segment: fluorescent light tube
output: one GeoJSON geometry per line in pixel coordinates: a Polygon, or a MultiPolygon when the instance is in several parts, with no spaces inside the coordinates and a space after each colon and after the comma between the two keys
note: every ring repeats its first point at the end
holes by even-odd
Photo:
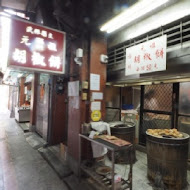
{"type": "Polygon", "coordinates": [[[170,0],[144,0],[137,3],[130,8],[129,8],[125,11],[109,21],[100,28],[101,31],[105,31],[108,33],[110,33],[126,25],[131,23],[131,22],[136,20],[149,13],[159,7],[168,2],[170,0]]]}

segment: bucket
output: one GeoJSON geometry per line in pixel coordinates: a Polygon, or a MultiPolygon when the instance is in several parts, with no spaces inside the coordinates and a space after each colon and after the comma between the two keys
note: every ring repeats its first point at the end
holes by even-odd
{"type": "MultiPolygon", "coordinates": [[[[128,122],[124,124],[120,124],[113,127],[111,127],[111,135],[115,136],[119,138],[130,142],[134,145],[135,141],[135,124],[131,122],[128,122]]],[[[130,164],[130,156],[131,156],[132,162],[133,163],[135,163],[136,159],[135,146],[133,146],[132,150],[124,150],[124,151],[115,152],[115,163],[126,164],[130,164]],[[130,155],[130,151],[131,151],[131,153],[130,155]]]]}
{"type": "Polygon", "coordinates": [[[184,137],[185,138],[166,138],[158,137],[147,134],[146,138],[147,140],[147,145],[146,143],[147,151],[147,171],[148,179],[154,183],[158,177],[158,174],[160,177],[167,189],[172,190],[181,190],[186,187],[187,183],[187,167],[188,153],[189,135],[184,133],[182,133],[184,137]]]}

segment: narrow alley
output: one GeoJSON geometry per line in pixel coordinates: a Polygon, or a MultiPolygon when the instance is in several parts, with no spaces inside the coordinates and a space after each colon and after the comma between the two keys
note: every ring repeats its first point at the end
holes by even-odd
{"type": "Polygon", "coordinates": [[[68,188],[64,183],[57,175],[44,159],[40,155],[37,150],[35,150],[26,142],[25,137],[23,132],[16,122],[14,118],[13,119],[9,118],[8,112],[0,112],[0,190],[67,190],[68,188]]]}
{"type": "Polygon", "coordinates": [[[107,1],[97,0],[0,0],[0,168],[0,190],[190,190],[190,0],[111,0],[107,1]]]}

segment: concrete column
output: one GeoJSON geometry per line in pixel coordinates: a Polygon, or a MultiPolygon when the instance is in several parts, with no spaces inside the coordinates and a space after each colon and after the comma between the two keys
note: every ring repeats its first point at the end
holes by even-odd
{"type": "Polygon", "coordinates": [[[38,86],[39,74],[36,73],[35,72],[34,77],[32,81],[31,91],[31,95],[30,110],[31,108],[30,115],[30,131],[35,131],[36,119],[36,113],[37,97],[37,90],[38,86]]]}
{"type": "MultiPolygon", "coordinates": [[[[90,90],[90,100],[92,100],[92,93],[95,92],[99,92],[104,94],[106,86],[106,79],[107,75],[106,68],[106,64],[101,63],[100,60],[100,55],[102,54],[107,55],[107,45],[105,41],[104,36],[94,36],[91,41],[90,58],[90,73],[88,74],[96,74],[100,76],[100,90],[98,91],[94,91],[90,90]]],[[[100,119],[104,120],[105,118],[106,109],[105,108],[105,98],[102,99],[104,100],[98,100],[96,101],[101,102],[101,112],[102,118],[100,119]]],[[[91,116],[91,110],[90,108],[90,112],[89,116],[91,116]]],[[[89,82],[90,84],[90,79],[89,82]]],[[[90,119],[91,121],[91,118],[90,119]]]]}
{"type": "MultiPolygon", "coordinates": [[[[90,73],[96,74],[100,75],[100,92],[104,93],[105,89],[106,81],[106,65],[101,63],[100,62],[100,54],[107,54],[107,46],[104,38],[96,36],[90,40],[89,47],[83,48],[84,54],[82,62],[82,66],[77,65],[74,61],[74,55],[76,49],[80,47],[73,48],[73,52],[74,52],[71,56],[70,71],[70,81],[75,81],[79,80],[80,84],[84,81],[89,81],[89,89],[87,90],[80,89],[79,97],[69,97],[68,100],[69,101],[68,106],[68,110],[69,114],[68,119],[68,157],[69,165],[76,175],[77,174],[79,155],[79,134],[81,131],[81,124],[85,122],[89,122],[90,120],[91,110],[89,109],[91,102],[92,91],[90,89],[90,73]],[[82,93],[87,91],[88,95],[88,100],[82,100],[82,93]],[[78,100],[80,104],[78,109],[73,106],[73,102],[78,102],[78,100]],[[76,73],[80,73],[77,76],[76,73]]],[[[90,150],[89,143],[85,142],[82,147],[83,155],[85,158],[90,156],[90,150]]],[[[106,119],[105,118],[105,100],[101,100],[101,106],[102,120],[106,119]]],[[[80,44],[84,45],[84,41],[80,44]]]]}

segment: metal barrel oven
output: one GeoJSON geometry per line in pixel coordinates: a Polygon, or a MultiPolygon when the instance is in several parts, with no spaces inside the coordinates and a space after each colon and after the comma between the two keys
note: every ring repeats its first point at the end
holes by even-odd
{"type": "MultiPolygon", "coordinates": [[[[111,133],[112,135],[127,141],[131,142],[133,144],[135,143],[135,124],[131,122],[128,122],[124,124],[120,124],[113,126],[115,127],[111,127],[111,133]]],[[[137,160],[136,159],[135,147],[133,146],[133,148],[130,153],[129,149],[128,151],[120,151],[115,153],[115,162],[118,163],[125,164],[129,164],[130,162],[130,155],[133,163],[137,160]],[[131,156],[130,154],[131,152],[131,156]]]]}
{"type": "Polygon", "coordinates": [[[187,169],[188,151],[189,135],[184,133],[183,134],[184,138],[168,138],[162,137],[164,138],[154,136],[147,134],[147,160],[148,168],[147,173],[149,180],[153,182],[154,184],[157,183],[157,179],[159,179],[166,188],[170,190],[181,190],[186,187],[187,183],[187,169]]]}

